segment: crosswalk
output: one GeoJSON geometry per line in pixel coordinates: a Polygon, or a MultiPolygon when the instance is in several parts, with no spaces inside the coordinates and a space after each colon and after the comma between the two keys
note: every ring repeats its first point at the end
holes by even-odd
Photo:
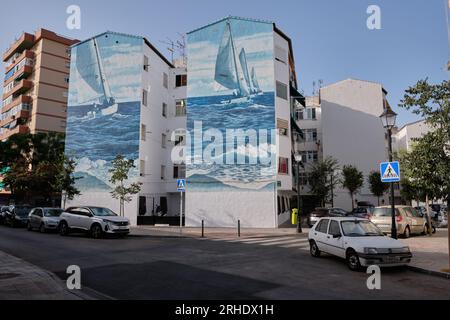
{"type": "Polygon", "coordinates": [[[240,238],[232,237],[213,237],[205,239],[216,242],[221,242],[241,244],[246,245],[256,245],[266,247],[273,246],[283,248],[294,248],[307,251],[309,248],[309,243],[307,238],[296,236],[267,236],[263,237],[244,237],[240,238]]]}

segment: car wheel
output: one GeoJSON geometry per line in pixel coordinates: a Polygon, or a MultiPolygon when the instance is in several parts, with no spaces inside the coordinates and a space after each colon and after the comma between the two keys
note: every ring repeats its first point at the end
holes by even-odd
{"type": "Polygon", "coordinates": [[[407,226],[404,231],[403,236],[405,239],[409,238],[410,236],[410,231],[409,226],[407,226]]]}
{"type": "Polygon", "coordinates": [[[347,264],[350,270],[355,271],[359,271],[361,268],[361,266],[359,258],[356,252],[354,251],[349,251],[347,254],[347,264]]]}
{"type": "Polygon", "coordinates": [[[435,234],[436,232],[436,227],[434,226],[432,226],[432,233],[435,234]]]}
{"type": "Polygon", "coordinates": [[[44,224],[41,224],[39,230],[41,233],[46,233],[46,229],[44,224]]]}
{"type": "Polygon", "coordinates": [[[310,244],[310,252],[311,256],[316,257],[320,257],[321,253],[315,241],[311,241],[310,244]]]}
{"type": "Polygon", "coordinates": [[[97,224],[96,224],[91,227],[91,237],[95,239],[99,239],[102,238],[103,232],[101,226],[97,224]]]}
{"type": "Polygon", "coordinates": [[[59,232],[61,236],[67,236],[69,233],[69,228],[66,222],[64,220],[62,223],[61,221],[59,228],[59,232]]]}
{"type": "Polygon", "coordinates": [[[28,222],[27,225],[27,229],[28,231],[32,231],[33,230],[32,226],[30,222],[28,222]]]}

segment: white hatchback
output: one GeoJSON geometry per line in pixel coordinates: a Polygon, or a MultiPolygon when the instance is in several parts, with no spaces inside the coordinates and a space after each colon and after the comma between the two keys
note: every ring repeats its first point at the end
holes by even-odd
{"type": "Polygon", "coordinates": [[[313,257],[319,257],[322,252],[346,259],[349,268],[355,271],[371,265],[386,266],[400,266],[407,265],[412,260],[412,255],[409,248],[399,241],[385,236],[381,230],[369,220],[358,218],[347,217],[341,218],[335,217],[321,218],[311,229],[309,233],[310,252],[313,257]]]}

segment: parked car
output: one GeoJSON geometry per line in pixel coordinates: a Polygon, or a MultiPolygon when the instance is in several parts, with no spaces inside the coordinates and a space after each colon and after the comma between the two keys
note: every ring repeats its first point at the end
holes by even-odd
{"type": "Polygon", "coordinates": [[[0,224],[4,224],[5,222],[6,212],[9,208],[9,206],[2,206],[0,209],[0,224]]]}
{"type": "Polygon", "coordinates": [[[130,220],[124,217],[120,217],[108,208],[88,206],[89,207],[72,207],[64,211],[60,216],[59,231],[62,236],[66,236],[71,232],[77,230],[87,232],[94,238],[100,238],[106,234],[114,234],[124,236],[128,235],[130,231],[130,220]]]}
{"type": "Polygon", "coordinates": [[[370,220],[372,216],[373,208],[371,207],[358,207],[354,209],[353,209],[351,213],[352,216],[365,219],[369,219],[370,220]]]}
{"type": "Polygon", "coordinates": [[[407,265],[411,261],[412,255],[409,248],[399,241],[385,236],[381,230],[369,220],[365,219],[350,217],[341,218],[335,217],[321,218],[314,228],[310,230],[309,234],[310,252],[313,257],[319,257],[322,252],[327,253],[345,259],[349,268],[354,271],[373,265],[383,266],[387,267],[407,265]]]}
{"type": "Polygon", "coordinates": [[[361,202],[357,202],[357,206],[360,207],[374,208],[375,207],[372,203],[365,201],[359,201],[361,202]]]}
{"type": "Polygon", "coordinates": [[[10,226],[11,227],[19,227],[26,226],[28,221],[28,216],[30,212],[32,209],[32,207],[27,205],[13,205],[8,207],[8,208],[5,212],[5,224],[10,226]]]}
{"type": "Polygon", "coordinates": [[[64,209],[54,208],[34,208],[29,214],[28,219],[27,228],[30,232],[34,229],[38,229],[42,234],[50,230],[57,230],[59,225],[60,220],[60,216],[64,209]]]}
{"type": "Polygon", "coordinates": [[[327,217],[345,217],[349,215],[350,213],[345,210],[341,208],[316,208],[315,210],[310,213],[308,220],[308,224],[310,228],[314,226],[320,219],[320,218],[327,217]]]}
{"type": "MultiPolygon", "coordinates": [[[[425,234],[428,229],[428,225],[425,216],[412,207],[408,206],[395,206],[396,218],[396,223],[397,233],[405,238],[409,238],[411,234],[425,234]]],[[[391,206],[381,206],[374,209],[371,221],[376,225],[386,234],[390,234],[391,232],[392,221],[391,214],[391,206]]]]}
{"type": "Polygon", "coordinates": [[[431,221],[430,223],[427,212],[426,207],[422,206],[418,206],[420,207],[414,207],[417,211],[423,215],[426,220],[427,224],[431,224],[433,232],[434,233],[436,233],[436,225],[439,225],[439,214],[436,212],[430,209],[430,213],[431,221]]]}

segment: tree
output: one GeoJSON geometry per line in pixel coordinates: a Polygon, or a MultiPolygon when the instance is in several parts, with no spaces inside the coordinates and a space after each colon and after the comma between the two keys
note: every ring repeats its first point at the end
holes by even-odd
{"type": "Polygon", "coordinates": [[[381,175],[378,171],[374,171],[369,174],[368,179],[369,186],[371,193],[377,197],[378,205],[379,207],[380,203],[380,197],[384,195],[384,194],[389,188],[389,184],[383,183],[381,180],[381,175]]]}
{"type": "Polygon", "coordinates": [[[450,81],[446,80],[439,84],[429,84],[427,79],[418,81],[416,85],[407,89],[401,102],[400,107],[410,110],[415,114],[422,116],[433,131],[427,134],[419,140],[411,156],[405,160],[409,160],[410,169],[409,176],[411,182],[418,187],[425,188],[428,193],[434,193],[435,196],[447,201],[448,207],[450,208],[450,172],[450,81]],[[414,164],[414,156],[420,156],[419,162],[426,167],[421,167],[417,164],[414,164]]]}
{"type": "Polygon", "coordinates": [[[334,183],[338,183],[339,180],[336,174],[339,168],[339,165],[337,160],[331,157],[328,157],[322,161],[317,162],[313,164],[310,168],[309,175],[309,180],[311,187],[311,193],[315,195],[321,201],[321,206],[325,206],[326,203],[330,201],[333,186],[330,181],[331,181],[330,177],[333,176],[334,183]]]}
{"type": "Polygon", "coordinates": [[[363,186],[364,180],[363,173],[360,171],[355,167],[350,165],[347,165],[343,167],[342,172],[342,186],[348,190],[350,194],[352,203],[352,209],[354,209],[354,194],[363,186]]]}
{"type": "Polygon", "coordinates": [[[121,155],[117,155],[115,159],[112,162],[112,168],[108,171],[111,175],[110,182],[116,185],[114,189],[111,193],[112,197],[120,201],[120,215],[123,216],[124,214],[124,206],[125,202],[129,202],[133,199],[131,196],[140,192],[142,183],[132,183],[126,188],[125,183],[128,179],[129,171],[135,167],[133,160],[124,159],[126,158],[121,155]]]}

